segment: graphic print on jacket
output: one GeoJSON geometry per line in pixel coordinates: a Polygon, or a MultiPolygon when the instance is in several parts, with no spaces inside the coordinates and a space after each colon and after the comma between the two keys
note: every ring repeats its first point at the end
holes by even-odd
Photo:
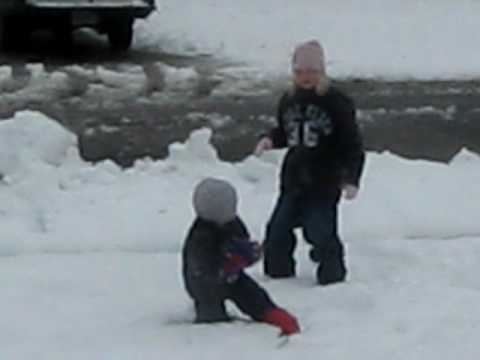
{"type": "Polygon", "coordinates": [[[303,146],[311,148],[319,145],[319,142],[323,136],[327,136],[331,134],[333,130],[333,126],[332,121],[328,113],[321,107],[315,104],[308,104],[303,111],[301,104],[293,104],[293,106],[287,109],[284,115],[284,124],[287,137],[287,142],[289,147],[299,146],[303,146]]]}
{"type": "Polygon", "coordinates": [[[304,90],[298,89],[294,92],[286,92],[282,97],[279,104],[277,118],[278,126],[271,131],[270,136],[276,148],[289,147],[282,166],[281,177],[281,191],[308,193],[314,192],[328,195],[338,196],[342,184],[346,183],[358,186],[364,163],[364,153],[362,141],[355,117],[355,107],[351,99],[338,90],[332,87],[325,95],[319,95],[313,90],[304,90]]]}

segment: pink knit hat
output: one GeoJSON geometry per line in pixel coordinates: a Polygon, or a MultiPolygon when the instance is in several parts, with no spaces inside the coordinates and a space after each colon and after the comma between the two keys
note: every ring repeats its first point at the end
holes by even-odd
{"type": "Polygon", "coordinates": [[[312,40],[300,44],[295,48],[294,53],[292,59],[292,70],[316,70],[320,72],[325,73],[325,58],[324,51],[320,43],[316,40],[312,40]]]}

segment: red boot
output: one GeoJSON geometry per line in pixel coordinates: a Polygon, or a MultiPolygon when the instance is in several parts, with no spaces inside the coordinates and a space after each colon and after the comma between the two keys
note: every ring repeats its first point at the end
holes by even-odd
{"type": "Polygon", "coordinates": [[[300,327],[298,322],[296,318],[285,310],[280,308],[274,308],[266,313],[263,319],[264,322],[277,327],[281,329],[280,336],[287,336],[295,334],[301,332],[300,327]]]}

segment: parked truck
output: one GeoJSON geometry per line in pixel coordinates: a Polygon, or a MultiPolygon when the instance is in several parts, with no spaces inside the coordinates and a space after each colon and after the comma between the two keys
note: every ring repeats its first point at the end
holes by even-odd
{"type": "Polygon", "coordinates": [[[29,40],[31,32],[38,29],[51,29],[59,39],[71,39],[72,32],[79,28],[86,27],[94,29],[101,34],[107,34],[112,49],[116,51],[125,51],[130,48],[133,37],[133,26],[136,19],[145,18],[155,9],[155,0],[0,0],[0,42],[5,50],[22,45],[29,40]]]}

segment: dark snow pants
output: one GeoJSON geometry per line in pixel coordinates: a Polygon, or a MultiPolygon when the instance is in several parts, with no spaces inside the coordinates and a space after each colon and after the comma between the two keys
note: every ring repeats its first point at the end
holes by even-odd
{"type": "Polygon", "coordinates": [[[190,293],[194,300],[196,315],[196,322],[199,323],[225,321],[229,320],[225,306],[225,300],[230,300],[244,313],[253,319],[261,322],[266,313],[270,310],[276,307],[276,305],[265,290],[260,286],[249,276],[245,273],[241,272],[237,280],[231,283],[227,283],[219,288],[213,294],[208,292],[208,288],[196,293],[190,293]]]}
{"type": "Polygon", "coordinates": [[[311,260],[319,264],[316,275],[318,283],[326,285],[327,284],[345,280],[346,270],[344,259],[344,248],[338,234],[337,218],[339,195],[331,196],[308,196],[291,193],[281,193],[267,227],[264,248],[264,273],[273,278],[278,278],[295,276],[295,260],[293,256],[296,246],[297,240],[294,233],[295,228],[301,227],[305,239],[312,247],[310,254],[311,260]]]}

